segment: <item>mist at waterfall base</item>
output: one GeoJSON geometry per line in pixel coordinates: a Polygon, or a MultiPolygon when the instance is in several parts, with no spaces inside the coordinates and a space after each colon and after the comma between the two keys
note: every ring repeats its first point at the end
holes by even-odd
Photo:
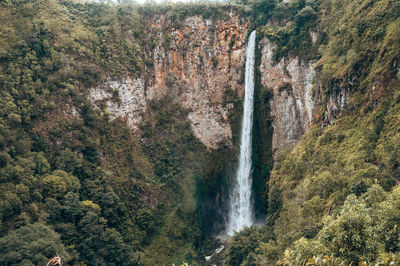
{"type": "Polygon", "coordinates": [[[246,52],[245,83],[245,92],[241,134],[239,165],[236,173],[236,177],[233,189],[230,196],[230,206],[228,220],[225,233],[229,236],[233,235],[235,231],[239,231],[245,227],[253,225],[255,220],[252,199],[252,178],[251,174],[252,162],[251,158],[252,154],[252,132],[254,103],[254,69],[255,55],[256,31],[253,31],[250,35],[246,52]]]}

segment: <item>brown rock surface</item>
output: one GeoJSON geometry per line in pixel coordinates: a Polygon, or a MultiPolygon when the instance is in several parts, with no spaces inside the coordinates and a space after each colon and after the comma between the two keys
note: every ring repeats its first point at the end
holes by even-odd
{"type": "Polygon", "coordinates": [[[166,16],[162,16],[152,23],[148,33],[155,35],[158,41],[151,54],[154,67],[137,79],[128,78],[121,81],[108,81],[103,87],[91,88],[89,98],[94,104],[107,101],[107,110],[112,118],[122,117],[126,119],[129,126],[135,130],[142,120],[148,101],[159,98],[168,93],[185,108],[190,110],[188,117],[195,136],[210,149],[218,148],[220,144],[231,145],[232,133],[228,118],[228,113],[232,105],[223,105],[223,96],[226,88],[233,89],[239,95],[243,95],[242,73],[245,60],[245,51],[248,21],[244,20],[237,15],[229,14],[229,18],[225,20],[206,19],[201,16],[187,17],[179,28],[172,24],[166,16]],[[112,99],[112,90],[118,90],[119,102],[112,99]]]}
{"type": "MultiPolygon", "coordinates": [[[[107,79],[102,86],[90,89],[89,99],[98,107],[104,106],[112,119],[121,118],[135,131],[143,120],[149,101],[160,98],[167,94],[189,111],[188,115],[194,135],[209,149],[215,149],[222,145],[232,145],[232,132],[227,116],[233,105],[223,103],[224,91],[229,88],[236,92],[239,97],[243,96],[244,90],[243,82],[248,21],[230,12],[226,19],[207,19],[200,16],[190,16],[183,20],[179,25],[172,23],[168,15],[162,15],[150,22],[147,34],[155,37],[155,48],[148,50],[147,59],[153,63],[140,77],[126,77],[121,80],[107,79]]],[[[258,49],[261,49],[261,63],[259,67],[263,86],[273,91],[273,97],[270,102],[274,128],[272,146],[274,154],[286,148],[291,149],[309,128],[317,109],[313,106],[320,106],[323,97],[329,97],[323,117],[324,124],[331,124],[333,120],[347,104],[350,91],[342,91],[326,96],[312,83],[315,72],[313,66],[313,62],[305,63],[297,57],[282,58],[276,65],[273,61],[274,44],[264,37],[258,44],[258,49]]],[[[310,32],[314,40],[317,33],[310,32]]]]}

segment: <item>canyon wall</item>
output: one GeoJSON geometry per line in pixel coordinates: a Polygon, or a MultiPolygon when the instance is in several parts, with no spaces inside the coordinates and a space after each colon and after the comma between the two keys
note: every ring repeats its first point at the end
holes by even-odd
{"type": "MultiPolygon", "coordinates": [[[[249,21],[229,12],[224,19],[204,18],[200,16],[187,17],[179,26],[172,22],[168,16],[163,15],[150,22],[147,34],[153,35],[157,41],[155,47],[147,55],[153,64],[139,77],[127,77],[120,81],[108,79],[101,85],[90,90],[89,99],[98,107],[108,112],[111,119],[123,119],[132,129],[140,134],[139,126],[146,114],[147,106],[151,100],[160,98],[167,94],[189,111],[188,118],[195,136],[209,149],[216,149],[222,145],[232,145],[232,132],[227,115],[233,107],[232,103],[224,103],[224,92],[228,89],[233,90],[239,98],[243,96],[245,52],[249,21]]],[[[283,58],[275,64],[273,58],[274,44],[265,37],[258,42],[258,47],[261,51],[261,63],[258,67],[261,73],[261,81],[265,89],[273,91],[273,96],[270,101],[274,133],[273,131],[272,148],[275,156],[280,150],[292,148],[309,128],[322,100],[322,93],[313,87],[313,79],[315,72],[312,62],[305,63],[297,57],[283,58]]],[[[349,96],[349,92],[340,92],[330,96],[323,119],[329,124],[346,104],[349,96]]]]}
{"type": "Polygon", "coordinates": [[[313,116],[314,107],[314,103],[312,95],[313,79],[315,72],[313,68],[313,62],[304,63],[296,57],[282,58],[278,63],[274,64],[273,57],[274,44],[265,37],[259,43],[259,48],[262,54],[261,63],[259,67],[261,74],[261,81],[264,87],[273,92],[273,96],[270,101],[271,109],[271,116],[273,119],[273,128],[272,149],[274,154],[283,149],[291,149],[298,141],[303,134],[307,131],[311,124],[313,116]]]}
{"type": "Polygon", "coordinates": [[[230,13],[226,20],[220,20],[206,19],[201,16],[187,17],[179,27],[173,24],[167,16],[161,16],[150,24],[148,35],[153,34],[158,41],[155,47],[148,56],[152,57],[153,67],[148,69],[140,78],[128,77],[121,81],[108,80],[103,85],[90,90],[89,99],[99,107],[105,103],[107,111],[112,119],[119,117],[125,120],[131,128],[137,131],[138,126],[145,116],[147,105],[151,100],[160,98],[167,93],[171,96],[185,108],[190,110],[188,117],[191,123],[191,127],[196,137],[210,149],[216,149],[221,145],[232,145],[232,133],[228,118],[228,111],[233,108],[233,104],[224,104],[224,90],[230,89],[236,92],[240,98],[244,93],[243,82],[247,28],[248,21],[230,13]]]}

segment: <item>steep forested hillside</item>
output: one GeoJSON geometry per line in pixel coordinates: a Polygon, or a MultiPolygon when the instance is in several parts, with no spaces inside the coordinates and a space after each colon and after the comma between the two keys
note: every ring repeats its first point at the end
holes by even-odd
{"type": "MultiPolygon", "coordinates": [[[[86,99],[90,88],[102,82],[105,75],[115,77],[139,74],[152,64],[144,55],[154,41],[155,36],[144,35],[144,29],[152,12],[167,12],[151,6],[140,7],[131,5],[80,4],[73,1],[2,1],[0,9],[0,62],[1,111],[0,160],[1,173],[0,194],[0,265],[42,265],[58,253],[67,264],[109,265],[116,264],[130,265],[141,264],[150,265],[180,261],[194,262],[197,257],[196,249],[204,237],[201,224],[201,202],[196,199],[208,194],[213,195],[213,185],[205,182],[208,176],[219,176],[229,164],[227,151],[206,152],[205,147],[195,139],[187,121],[187,112],[168,97],[152,102],[145,121],[141,125],[141,138],[136,137],[122,120],[112,121],[86,99]]],[[[213,7],[200,6],[198,10],[179,9],[170,16],[179,16],[188,12],[210,12],[213,7]]]]}
{"type": "MultiPolygon", "coordinates": [[[[313,52],[308,48],[303,49],[296,36],[303,30],[296,25],[303,20],[305,14],[316,15],[306,6],[296,14],[271,25],[263,27],[265,34],[277,42],[278,46],[274,53],[278,60],[287,53],[295,53],[306,59],[317,59],[313,91],[314,97],[320,97],[322,105],[314,118],[313,126],[292,151],[282,152],[276,156],[269,184],[269,205],[266,224],[259,229],[249,229],[236,235],[225,254],[225,263],[229,265],[271,265],[278,261],[278,265],[300,265],[307,263],[314,265],[354,265],[359,263],[385,265],[399,263],[399,198],[397,185],[399,181],[400,129],[399,119],[400,95],[399,53],[400,43],[400,5],[398,1],[339,1],[318,1],[318,16],[312,30],[318,32],[318,50],[313,52]],[[340,113],[332,107],[332,95],[345,95],[348,90],[351,95],[346,109],[340,113]]],[[[275,7],[288,11],[281,14],[290,14],[291,4],[280,3],[275,7]]]]}
{"type": "MultiPolygon", "coordinates": [[[[204,252],[213,247],[212,237],[223,229],[227,196],[236,162],[242,95],[231,88],[223,88],[223,106],[231,106],[226,116],[232,129],[232,144],[209,149],[194,134],[187,114],[192,110],[182,108],[175,92],[152,99],[136,132],[129,128],[123,119],[111,119],[105,101],[94,106],[88,99],[89,90],[102,85],[108,80],[152,74],[155,62],[153,52],[160,40],[166,49],[173,37],[170,33],[161,35],[149,30],[160,16],[168,17],[172,26],[161,30],[183,28],[183,20],[192,15],[224,21],[235,12],[248,30],[257,29],[257,41],[266,38],[274,43],[274,64],[294,57],[315,67],[312,92],[315,106],[311,128],[294,148],[282,149],[273,154],[271,146],[273,117],[269,114],[273,90],[261,84],[263,73],[257,65],[253,157],[255,206],[260,217],[266,217],[264,225],[245,229],[234,236],[218,260],[223,265],[300,265],[307,262],[316,265],[381,264],[400,263],[400,192],[397,186],[400,180],[400,2],[396,0],[343,0],[239,1],[227,3],[165,4],[104,4],[68,0],[0,1],[0,265],[44,265],[57,253],[67,265],[170,265],[174,263],[198,264],[204,252]],[[338,107],[333,104],[339,94],[347,103],[338,107]]],[[[231,53],[239,36],[224,36],[231,53]]],[[[120,101],[118,90],[110,91],[114,102],[120,101]]],[[[262,54],[259,48],[256,61],[260,65],[262,54]]],[[[289,90],[291,85],[286,83],[278,91],[289,90]]],[[[213,68],[221,63],[212,59],[213,68]]],[[[198,61],[204,64],[205,58],[198,56],[198,61]]],[[[184,47],[174,55],[184,54],[184,47]]],[[[172,78],[167,85],[174,87],[172,78]]],[[[209,32],[216,32],[211,24],[209,32]]]]}

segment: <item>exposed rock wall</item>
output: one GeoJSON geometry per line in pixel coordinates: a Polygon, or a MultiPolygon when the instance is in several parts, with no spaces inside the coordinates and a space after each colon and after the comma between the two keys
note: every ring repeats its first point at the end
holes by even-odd
{"type": "MultiPolygon", "coordinates": [[[[322,123],[322,127],[324,127],[333,123],[334,119],[346,108],[348,103],[351,91],[350,87],[346,88],[348,89],[339,90],[334,92],[332,92],[328,95],[328,99],[326,102],[325,110],[323,116],[322,123]]],[[[316,99],[315,100],[316,102],[320,102],[322,98],[320,95],[323,92],[317,91],[316,99]]]]}
{"type": "MultiPolygon", "coordinates": [[[[153,64],[138,78],[128,77],[122,80],[107,80],[101,86],[90,89],[89,99],[97,106],[106,110],[112,119],[121,118],[136,132],[146,112],[148,102],[168,94],[185,108],[190,110],[188,115],[194,135],[210,149],[215,149],[221,145],[230,145],[232,141],[232,133],[228,118],[228,114],[233,105],[224,103],[224,91],[228,88],[234,90],[240,98],[244,93],[244,73],[245,53],[248,21],[230,12],[226,19],[206,19],[201,16],[188,17],[178,25],[174,24],[167,15],[163,15],[152,21],[146,34],[152,35],[157,41],[154,48],[150,50],[147,56],[153,64]]],[[[264,37],[258,45],[262,55],[260,68],[262,85],[273,91],[273,97],[270,102],[273,127],[272,149],[274,154],[285,148],[291,149],[309,128],[315,113],[323,98],[329,97],[323,119],[324,124],[331,124],[333,120],[347,104],[350,91],[342,91],[326,96],[318,89],[313,90],[313,78],[315,74],[312,62],[305,63],[297,57],[284,58],[274,65],[273,56],[274,44],[264,37]]]]}
{"type": "Polygon", "coordinates": [[[259,47],[262,51],[262,55],[260,67],[261,79],[263,86],[273,91],[273,97],[270,102],[271,108],[271,115],[273,118],[273,133],[272,148],[275,155],[281,149],[292,148],[309,128],[312,121],[314,109],[314,102],[312,96],[312,83],[315,72],[312,66],[312,62],[307,63],[301,62],[298,57],[290,58],[283,58],[276,64],[274,64],[273,55],[274,44],[265,37],[259,42],[259,47]]]}
{"type": "Polygon", "coordinates": [[[143,114],[146,110],[147,104],[145,93],[145,88],[142,79],[133,79],[127,76],[123,81],[107,80],[101,87],[91,88],[89,92],[89,100],[100,108],[104,102],[107,111],[110,115],[111,119],[121,118],[135,131],[143,118],[143,114]]]}
{"type": "Polygon", "coordinates": [[[215,149],[221,144],[231,144],[232,134],[228,119],[228,113],[232,105],[223,105],[223,99],[224,91],[228,88],[233,89],[240,97],[243,93],[242,74],[245,60],[245,51],[248,21],[230,13],[227,20],[206,19],[201,16],[194,16],[186,18],[180,27],[173,25],[167,16],[161,16],[151,24],[148,34],[154,35],[158,41],[150,55],[155,66],[149,69],[140,78],[134,79],[128,77],[122,81],[108,81],[101,87],[91,89],[89,99],[99,107],[101,102],[106,102],[106,110],[113,119],[119,117],[125,119],[130,127],[136,130],[138,125],[142,120],[148,101],[159,98],[167,93],[173,96],[183,107],[191,110],[188,116],[194,133],[208,148],[215,149]],[[115,99],[114,94],[118,94],[120,101],[115,99]]]}
{"type": "Polygon", "coordinates": [[[168,92],[177,98],[183,107],[190,109],[189,118],[193,132],[208,148],[217,148],[220,143],[227,144],[231,143],[232,134],[228,119],[228,110],[233,106],[223,106],[223,96],[226,88],[234,89],[239,94],[243,94],[243,86],[240,81],[245,59],[245,51],[247,31],[247,21],[242,21],[240,17],[231,14],[229,19],[225,21],[221,20],[215,21],[211,19],[205,19],[200,16],[189,17],[185,19],[182,26],[178,28],[169,25],[166,17],[161,17],[158,22],[151,27],[158,31],[159,42],[154,53],[154,78],[150,80],[147,92],[148,99],[158,98],[168,92]],[[166,34],[171,35],[169,43],[165,44],[166,34]],[[164,31],[163,27],[167,27],[168,31],[164,31]]]}

